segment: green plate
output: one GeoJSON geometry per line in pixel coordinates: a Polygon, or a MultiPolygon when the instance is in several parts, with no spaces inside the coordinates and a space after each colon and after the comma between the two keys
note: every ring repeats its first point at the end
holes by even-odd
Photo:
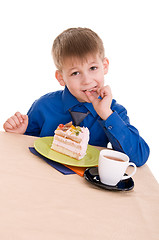
{"type": "Polygon", "coordinates": [[[73,166],[84,167],[91,167],[96,166],[98,165],[99,151],[99,150],[94,147],[90,145],[88,145],[87,151],[85,156],[80,160],[78,160],[57,152],[51,149],[51,146],[53,141],[53,137],[41,137],[43,138],[38,138],[34,143],[34,148],[35,148],[37,152],[51,160],[64,164],[73,166]]]}

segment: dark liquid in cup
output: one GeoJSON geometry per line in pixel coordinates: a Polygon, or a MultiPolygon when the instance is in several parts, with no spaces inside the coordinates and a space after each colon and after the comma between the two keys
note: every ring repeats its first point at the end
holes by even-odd
{"type": "Polygon", "coordinates": [[[124,160],[114,157],[104,155],[104,157],[108,158],[109,159],[117,161],[124,162],[124,160]]]}

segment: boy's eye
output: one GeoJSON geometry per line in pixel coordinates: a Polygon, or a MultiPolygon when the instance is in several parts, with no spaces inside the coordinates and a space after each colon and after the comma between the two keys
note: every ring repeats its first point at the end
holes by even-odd
{"type": "Polygon", "coordinates": [[[96,70],[98,68],[95,66],[93,66],[89,69],[92,70],[96,70]]]}
{"type": "Polygon", "coordinates": [[[72,76],[76,76],[79,75],[79,72],[74,72],[70,75],[72,76]]]}

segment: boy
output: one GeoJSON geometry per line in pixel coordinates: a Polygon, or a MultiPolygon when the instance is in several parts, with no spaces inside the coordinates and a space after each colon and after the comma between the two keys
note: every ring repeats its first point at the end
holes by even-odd
{"type": "Polygon", "coordinates": [[[106,147],[109,142],[112,144],[113,149],[126,153],[137,166],[141,166],[147,161],[149,154],[149,148],[145,141],[140,136],[138,130],[131,125],[130,124],[126,109],[114,100],[112,100],[112,94],[109,86],[104,86],[104,75],[108,73],[109,62],[107,58],[105,57],[103,43],[97,34],[88,28],[72,28],[64,31],[54,41],[52,49],[52,53],[55,64],[57,68],[55,76],[61,86],[65,86],[64,90],[46,94],[39,99],[35,101],[26,115],[23,115],[18,112],[4,123],[4,131],[43,137],[44,136],[52,136],[55,130],[60,123],[65,124],[71,121],[78,125],[88,127],[90,131],[90,137],[89,144],[93,145],[106,147]],[[80,112],[84,113],[81,116],[80,112]]]}

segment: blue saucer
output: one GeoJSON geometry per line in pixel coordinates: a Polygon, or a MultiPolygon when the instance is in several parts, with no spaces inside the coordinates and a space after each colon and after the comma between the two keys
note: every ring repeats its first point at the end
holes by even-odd
{"type": "Polygon", "coordinates": [[[90,167],[92,168],[87,168],[85,171],[84,176],[86,180],[94,185],[98,186],[99,187],[107,190],[116,191],[129,191],[133,189],[134,187],[134,182],[132,178],[130,176],[130,178],[125,180],[121,180],[116,186],[110,186],[102,183],[100,180],[98,172],[98,167],[90,167]]]}

